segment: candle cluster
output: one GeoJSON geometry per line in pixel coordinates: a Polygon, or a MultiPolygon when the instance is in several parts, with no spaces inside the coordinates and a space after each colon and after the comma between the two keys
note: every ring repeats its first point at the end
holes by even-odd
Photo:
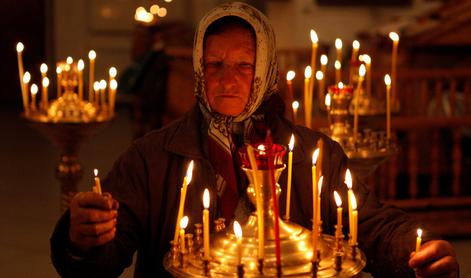
{"type": "MultiPolygon", "coordinates": [[[[327,95],[325,91],[325,84],[328,78],[326,74],[326,69],[328,62],[328,57],[324,53],[320,57],[320,70],[317,70],[316,66],[319,38],[316,32],[312,28],[310,32],[311,42],[311,61],[309,65],[305,67],[304,74],[303,106],[304,110],[304,125],[312,129],[312,117],[315,83],[316,79],[319,84],[318,91],[320,100],[324,99],[327,95]]],[[[360,102],[360,95],[363,95],[363,87],[366,87],[366,96],[371,97],[372,79],[371,67],[372,61],[371,57],[367,54],[359,54],[360,50],[360,41],[354,40],[352,44],[352,52],[349,64],[348,86],[355,88],[354,93],[354,128],[353,135],[357,140],[358,126],[358,118],[360,102]]],[[[399,35],[392,31],[389,36],[393,42],[392,58],[391,63],[391,75],[389,85],[386,84],[387,88],[387,97],[386,110],[390,112],[390,106],[395,106],[396,94],[396,85],[397,52],[399,39],[399,35]],[[392,97],[389,92],[392,87],[392,97]]],[[[343,42],[338,37],[335,41],[336,56],[333,64],[335,75],[335,84],[339,87],[339,83],[345,82],[342,78],[342,66],[343,58],[342,54],[343,42]]],[[[296,74],[293,70],[289,70],[286,77],[288,92],[288,101],[292,102],[292,116],[293,122],[297,122],[296,116],[299,105],[298,101],[294,100],[293,81],[296,74]]],[[[390,131],[390,117],[388,116],[387,125],[390,131]]]]}
{"type": "MultiPolygon", "coordinates": [[[[107,116],[113,116],[116,98],[116,93],[118,84],[116,80],[117,72],[115,66],[109,69],[108,82],[103,79],[100,81],[95,81],[95,66],[96,52],[92,49],[88,54],[89,61],[88,94],[88,103],[84,98],[84,76],[85,64],[84,60],[80,59],[76,62],[71,56],[67,57],[65,61],[61,61],[57,63],[55,71],[56,75],[56,96],[57,100],[63,98],[78,100],[79,107],[89,103],[102,115],[107,116]],[[71,96],[76,94],[77,98],[71,98],[71,96]]],[[[53,76],[48,75],[49,69],[48,65],[44,63],[40,65],[41,81],[41,97],[38,104],[37,96],[39,89],[36,84],[30,84],[32,77],[30,73],[24,70],[22,54],[24,50],[24,45],[20,42],[16,46],[17,53],[20,83],[21,90],[25,115],[32,117],[39,115],[49,116],[50,114],[54,115],[58,113],[50,111],[51,105],[50,100],[51,95],[49,89],[53,76]]]]}

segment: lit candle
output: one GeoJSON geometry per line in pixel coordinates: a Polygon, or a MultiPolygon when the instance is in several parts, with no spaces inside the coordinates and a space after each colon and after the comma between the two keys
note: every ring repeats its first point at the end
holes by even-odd
{"type": "MultiPolygon", "coordinates": [[[[258,259],[263,261],[264,257],[264,221],[263,202],[262,198],[261,187],[258,182],[257,173],[256,175],[257,167],[256,159],[255,157],[253,148],[251,145],[247,145],[247,154],[248,154],[251,167],[253,175],[253,179],[256,196],[257,211],[258,233],[258,259]]],[[[264,145],[259,145],[262,146],[264,145]]]]}
{"type": "Polygon", "coordinates": [[[318,148],[313,152],[312,159],[312,178],[313,206],[313,210],[312,214],[313,220],[312,236],[313,244],[313,261],[317,261],[317,252],[318,232],[319,228],[318,227],[317,211],[318,209],[318,191],[317,176],[316,165],[319,153],[319,149],[318,148]]]}
{"type": "Polygon", "coordinates": [[[337,207],[337,222],[336,233],[336,237],[340,237],[342,234],[342,201],[340,195],[336,192],[338,191],[334,191],[334,196],[337,207]]]}
{"type": "Polygon", "coordinates": [[[41,106],[44,111],[47,111],[48,107],[48,87],[50,82],[47,76],[42,79],[42,95],[41,106]]]}
{"type": "Polygon", "coordinates": [[[351,202],[352,204],[352,221],[353,223],[351,233],[351,243],[352,245],[356,245],[357,241],[358,227],[358,218],[357,203],[356,198],[354,194],[352,194],[351,202]]]}
{"type": "Polygon", "coordinates": [[[292,102],[293,116],[293,122],[296,126],[297,120],[297,112],[299,108],[299,103],[298,101],[294,101],[292,102]]]}
{"type": "Polygon", "coordinates": [[[329,127],[330,129],[331,115],[330,117],[331,103],[331,96],[328,92],[325,97],[324,103],[327,111],[328,128],[329,127]]]}
{"type": "Polygon", "coordinates": [[[237,259],[238,265],[239,267],[242,263],[242,229],[238,221],[234,221],[233,225],[234,233],[236,238],[237,252],[237,259]]]}
{"type": "Polygon", "coordinates": [[[109,70],[109,78],[108,83],[112,81],[111,80],[115,79],[117,75],[117,71],[116,67],[110,67],[109,70]]]}
{"type": "Polygon", "coordinates": [[[94,104],[97,109],[98,109],[99,99],[99,93],[100,87],[101,89],[100,83],[99,81],[95,81],[93,85],[94,95],[94,97],[92,97],[92,100],[94,100],[94,104]]]}
{"type": "Polygon", "coordinates": [[[20,85],[20,86],[22,93],[23,102],[25,111],[29,110],[28,109],[28,105],[26,89],[23,81],[24,73],[23,61],[22,57],[22,53],[24,50],[24,44],[20,42],[18,42],[16,46],[18,65],[20,85]]]}
{"type": "Polygon", "coordinates": [[[77,65],[78,75],[78,91],[79,99],[82,100],[83,100],[83,77],[84,61],[81,59],[80,58],[77,65]]]}
{"type": "Polygon", "coordinates": [[[304,108],[305,119],[305,123],[306,127],[310,128],[311,126],[311,107],[312,99],[311,101],[312,96],[309,92],[309,88],[310,80],[312,73],[311,67],[307,66],[305,69],[304,74],[305,77],[304,82],[304,102],[305,110],[304,108]]]}
{"type": "Polygon", "coordinates": [[[66,59],[66,62],[70,67],[73,63],[73,58],[70,56],[69,55],[66,59]]]}
{"type": "Polygon", "coordinates": [[[323,182],[323,177],[322,175],[319,179],[318,184],[318,201],[317,203],[318,207],[317,212],[317,216],[318,226],[320,226],[322,222],[321,215],[321,193],[323,182]]]}
{"type": "Polygon", "coordinates": [[[371,63],[372,61],[370,56],[366,54],[364,54],[363,57],[363,62],[365,63],[366,67],[366,75],[365,77],[367,89],[366,94],[367,92],[367,96],[371,96],[371,88],[372,80],[371,63]]]}
{"type": "Polygon", "coordinates": [[[353,233],[352,235],[353,228],[353,218],[352,214],[353,210],[352,205],[353,192],[352,187],[352,178],[351,173],[349,169],[346,170],[345,179],[345,184],[347,185],[348,191],[348,205],[349,225],[349,230],[352,237],[353,233]]]}
{"type": "Polygon", "coordinates": [[[294,139],[294,134],[292,134],[289,143],[288,163],[287,185],[287,192],[286,207],[285,220],[289,221],[290,217],[290,203],[291,193],[292,173],[292,161],[293,157],[294,139]]]}
{"type": "Polygon", "coordinates": [[[93,188],[93,192],[97,193],[101,195],[102,194],[100,178],[98,176],[98,169],[94,169],[94,178],[95,184],[93,188]]]}
{"type": "Polygon", "coordinates": [[[205,260],[209,260],[210,256],[210,249],[209,228],[209,214],[210,198],[209,191],[207,188],[204,190],[203,199],[203,204],[204,208],[203,213],[203,232],[204,258],[205,260]]]}
{"type": "Polygon", "coordinates": [[[23,81],[23,85],[25,93],[25,103],[26,101],[25,111],[26,113],[29,112],[29,83],[31,79],[31,74],[27,71],[26,71],[23,76],[22,81],[23,81]]]}
{"type": "Polygon", "coordinates": [[[352,53],[350,65],[349,78],[349,84],[352,84],[353,80],[353,72],[354,66],[353,66],[357,59],[358,53],[360,46],[360,45],[359,41],[355,40],[354,40],[352,44],[352,53]]]}
{"type": "Polygon", "coordinates": [[[336,61],[337,59],[340,63],[342,60],[342,48],[343,44],[341,39],[340,38],[336,38],[335,42],[336,54],[337,52],[336,61]]]}
{"type": "Polygon", "coordinates": [[[354,130],[353,139],[355,145],[356,143],[356,142],[358,130],[359,104],[359,97],[362,84],[365,74],[366,68],[365,70],[365,65],[362,64],[359,69],[359,77],[357,87],[355,94],[355,98],[354,117],[354,130]]]}
{"type": "Polygon", "coordinates": [[[188,216],[183,216],[180,221],[179,223],[180,229],[180,251],[183,252],[184,252],[186,247],[185,246],[185,230],[188,224],[189,220],[188,216]]]}
{"type": "Polygon", "coordinates": [[[96,56],[96,52],[94,50],[90,50],[88,54],[89,62],[90,66],[89,71],[89,102],[93,102],[93,97],[94,87],[92,86],[94,83],[94,68],[96,56]]]}
{"type": "Polygon", "coordinates": [[[334,64],[335,70],[335,79],[336,83],[342,82],[341,81],[341,62],[338,60],[336,60],[334,64]]]}
{"type": "Polygon", "coordinates": [[[386,116],[387,120],[386,123],[387,137],[388,141],[390,140],[391,136],[391,98],[390,94],[391,88],[391,79],[388,73],[384,76],[384,80],[386,87],[386,116]]]}
{"type": "MultiPolygon", "coordinates": [[[[288,71],[286,76],[288,93],[287,99],[289,103],[292,103],[294,99],[294,94],[293,90],[292,81],[293,80],[295,76],[295,72],[291,70],[289,71],[288,71]]],[[[294,117],[295,119],[293,110],[292,109],[292,119],[294,123],[294,117]]]]}
{"type": "MultiPolygon", "coordinates": [[[[312,29],[310,31],[310,36],[312,44],[311,62],[310,66],[312,71],[315,72],[316,68],[317,55],[318,41],[318,36],[316,32],[312,29]]],[[[314,74],[311,74],[310,81],[309,85],[310,84],[309,90],[311,102],[312,104],[312,99],[314,88],[315,82],[314,78],[314,74]]],[[[311,108],[312,110],[312,106],[311,104],[311,108]]]]}
{"type": "Polygon", "coordinates": [[[48,69],[48,66],[44,63],[43,62],[40,66],[41,78],[44,79],[46,77],[48,69]]]}
{"type": "Polygon", "coordinates": [[[38,86],[36,84],[32,84],[31,87],[31,94],[32,98],[31,103],[31,109],[32,111],[36,111],[36,96],[38,92],[38,86]]]}
{"type": "Polygon", "coordinates": [[[416,252],[420,252],[419,251],[421,247],[422,235],[423,232],[422,229],[418,228],[420,229],[417,229],[416,247],[416,252]]]}
{"type": "Polygon", "coordinates": [[[110,90],[109,109],[111,115],[115,114],[114,113],[115,104],[116,94],[116,90],[118,85],[116,80],[114,79],[113,78],[110,82],[109,86],[110,90]]]}
{"type": "Polygon", "coordinates": [[[193,160],[189,163],[186,174],[183,180],[183,184],[181,188],[180,200],[179,207],[176,224],[174,236],[174,242],[177,242],[178,238],[178,226],[183,215],[186,196],[187,188],[192,179],[192,175],[194,163],[193,160]]]}
{"type": "Polygon", "coordinates": [[[320,59],[321,67],[321,71],[323,75],[324,78],[321,81],[319,85],[320,86],[319,89],[320,92],[324,92],[325,88],[326,80],[327,79],[326,72],[326,66],[328,62],[328,57],[325,55],[321,55],[320,59]]]}
{"type": "MultiPolygon", "coordinates": [[[[323,72],[319,70],[319,71],[316,72],[316,78],[319,82],[323,82],[322,81],[324,77],[324,76],[323,72]]],[[[319,87],[319,92],[322,92],[320,89],[319,87]]]]}
{"type": "Polygon", "coordinates": [[[105,80],[103,78],[100,82],[100,87],[101,103],[101,107],[102,111],[106,111],[106,98],[105,94],[107,86],[107,84],[105,80]]]}
{"type": "Polygon", "coordinates": [[[389,34],[389,38],[393,41],[392,53],[391,70],[391,75],[392,83],[391,81],[392,87],[392,100],[394,103],[396,96],[397,98],[396,94],[397,90],[396,91],[397,85],[397,71],[396,73],[397,67],[397,56],[398,50],[399,36],[398,34],[394,32],[390,32],[389,34]]]}
{"type": "Polygon", "coordinates": [[[56,67],[57,81],[57,97],[59,98],[61,95],[61,89],[62,73],[62,68],[59,66],[56,67]]]}

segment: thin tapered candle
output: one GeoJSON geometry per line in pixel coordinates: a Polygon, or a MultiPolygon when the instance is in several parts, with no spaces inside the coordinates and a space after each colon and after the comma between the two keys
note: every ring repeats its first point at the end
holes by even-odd
{"type": "Polygon", "coordinates": [[[384,76],[384,80],[386,87],[386,126],[387,140],[389,141],[391,137],[391,97],[390,93],[391,89],[391,79],[388,73],[384,76]]]}
{"type": "Polygon", "coordinates": [[[336,60],[334,64],[335,70],[335,79],[336,83],[342,82],[341,81],[341,62],[338,60],[336,60]]]}
{"type": "Polygon", "coordinates": [[[417,229],[416,247],[416,252],[420,252],[419,251],[421,247],[422,236],[423,230],[419,228],[420,229],[417,229]]]}
{"type": "Polygon", "coordinates": [[[237,255],[237,264],[238,266],[242,264],[242,238],[243,234],[242,233],[242,229],[238,221],[234,221],[233,228],[236,239],[237,255]]]}
{"type": "Polygon", "coordinates": [[[363,57],[363,62],[365,63],[366,69],[365,82],[366,80],[366,92],[367,96],[371,96],[372,77],[372,72],[371,65],[372,61],[370,56],[366,54],[364,54],[363,57]]]}
{"type": "Polygon", "coordinates": [[[77,64],[78,76],[78,95],[80,100],[83,100],[83,77],[84,61],[81,59],[80,58],[77,64]]]}
{"type": "Polygon", "coordinates": [[[317,176],[316,165],[319,153],[319,149],[317,149],[313,152],[312,159],[312,169],[311,167],[312,174],[311,172],[312,180],[312,199],[313,205],[312,220],[313,224],[312,229],[312,234],[313,254],[313,261],[317,261],[317,254],[318,232],[318,221],[317,216],[318,204],[318,191],[317,176]]]}
{"type": "Polygon", "coordinates": [[[93,188],[93,192],[97,193],[101,195],[102,193],[101,184],[100,180],[98,176],[98,169],[94,169],[94,178],[95,184],[93,188]]]}
{"type": "Polygon", "coordinates": [[[24,73],[24,69],[23,62],[22,53],[24,50],[24,44],[20,42],[18,42],[16,46],[18,65],[18,66],[20,86],[22,94],[23,103],[25,111],[29,110],[28,109],[28,105],[26,89],[23,81],[24,73]]]}
{"type": "Polygon", "coordinates": [[[90,50],[88,54],[89,62],[90,66],[89,67],[89,81],[88,79],[89,85],[89,102],[93,102],[94,90],[93,83],[94,85],[94,69],[95,65],[96,53],[94,50],[90,50]]]}
{"type": "Polygon", "coordinates": [[[48,104],[48,87],[50,82],[49,81],[48,77],[44,77],[42,80],[42,93],[41,98],[42,96],[41,104],[41,108],[45,111],[47,111],[49,105],[48,104]]]}
{"type": "Polygon", "coordinates": [[[36,84],[32,84],[31,87],[31,109],[32,111],[36,111],[37,110],[36,101],[36,96],[38,92],[38,86],[36,84]]]}
{"type": "Polygon", "coordinates": [[[352,54],[350,63],[349,78],[349,84],[352,84],[353,80],[354,67],[353,66],[355,63],[357,59],[358,53],[360,46],[360,45],[359,41],[355,40],[354,40],[352,44],[352,54]]]}
{"type": "MultiPolygon", "coordinates": [[[[295,76],[295,72],[291,70],[287,72],[286,77],[288,93],[287,98],[288,103],[292,103],[294,100],[294,95],[292,81],[293,80],[295,76]]],[[[292,109],[291,112],[292,119],[294,122],[294,113],[292,109]]]]}
{"type": "Polygon", "coordinates": [[[321,71],[323,75],[323,79],[320,82],[319,86],[319,90],[320,92],[324,92],[325,88],[325,85],[327,81],[326,71],[326,67],[328,62],[328,57],[325,55],[321,55],[320,59],[321,67],[321,71]]]}
{"type": "Polygon", "coordinates": [[[59,66],[56,67],[57,81],[57,97],[58,99],[61,95],[61,90],[62,74],[62,68],[59,66]]]}
{"type": "Polygon", "coordinates": [[[350,233],[351,233],[351,243],[352,245],[356,245],[357,241],[358,229],[358,218],[357,203],[356,198],[354,194],[353,193],[351,198],[352,208],[352,229],[350,233]]]}
{"type": "Polygon", "coordinates": [[[294,101],[292,102],[293,116],[293,122],[296,126],[297,122],[297,112],[299,108],[299,103],[298,101],[294,101]]]}
{"type": "Polygon", "coordinates": [[[342,60],[342,50],[343,44],[341,39],[340,38],[336,38],[335,43],[336,52],[337,54],[336,58],[340,63],[342,60]]]}
{"type": "Polygon", "coordinates": [[[42,79],[47,76],[48,66],[44,63],[43,62],[40,66],[41,77],[42,79]]]}
{"type": "Polygon", "coordinates": [[[321,84],[323,84],[323,80],[324,76],[322,72],[320,70],[316,72],[316,79],[319,83],[319,88],[318,92],[319,94],[319,98],[317,99],[322,100],[324,98],[324,94],[323,89],[324,86],[321,84]]]}
{"type": "Polygon", "coordinates": [[[103,78],[100,82],[100,89],[101,103],[101,107],[102,111],[105,111],[107,107],[106,106],[106,92],[107,84],[105,80],[103,78]]]}
{"type": "Polygon", "coordinates": [[[210,256],[210,248],[209,227],[209,214],[210,198],[209,191],[207,188],[204,190],[203,199],[203,204],[204,208],[203,213],[203,240],[204,250],[203,248],[204,254],[204,258],[205,260],[209,260],[210,256]]]}
{"type": "Polygon", "coordinates": [[[287,185],[287,194],[286,205],[285,220],[289,221],[290,217],[290,206],[291,194],[292,174],[292,162],[293,158],[294,138],[294,134],[292,134],[289,143],[288,164],[287,185]]]}
{"type": "Polygon", "coordinates": [[[322,224],[321,213],[321,194],[323,182],[323,177],[322,175],[319,179],[318,184],[318,193],[317,210],[317,217],[318,225],[319,227],[321,222],[322,224]]]}
{"type": "Polygon", "coordinates": [[[395,32],[391,32],[389,33],[389,37],[393,42],[392,52],[391,69],[391,77],[392,97],[392,101],[394,102],[397,96],[396,94],[397,90],[397,55],[398,51],[399,35],[395,32]]]}
{"type": "Polygon", "coordinates": [[[254,185],[256,197],[257,211],[258,233],[258,259],[260,260],[264,259],[264,220],[263,203],[261,191],[261,185],[259,184],[256,171],[258,170],[253,148],[251,145],[247,145],[247,154],[248,154],[253,176],[254,185]]]}
{"type": "Polygon", "coordinates": [[[345,178],[345,184],[347,185],[348,191],[348,205],[349,225],[349,230],[352,236],[353,226],[353,218],[352,214],[353,210],[352,205],[352,198],[353,194],[352,185],[352,177],[351,172],[348,168],[346,171],[345,178]]]}
{"type": "Polygon", "coordinates": [[[312,70],[310,66],[306,66],[304,74],[305,78],[304,83],[304,104],[305,110],[304,108],[305,119],[305,123],[306,127],[310,128],[311,126],[311,118],[312,116],[311,103],[312,94],[309,93],[309,89],[310,79],[312,74],[312,70]]]}
{"type": "Polygon", "coordinates": [[[180,251],[183,252],[184,252],[186,248],[185,243],[185,230],[188,224],[189,220],[188,216],[183,216],[180,221],[179,223],[180,231],[180,251]]]}
{"type": "MultiPolygon", "coordinates": [[[[311,63],[310,62],[311,69],[314,73],[316,69],[317,54],[318,44],[318,36],[316,32],[312,29],[310,31],[310,36],[312,44],[311,63]]],[[[315,85],[315,81],[314,74],[311,74],[310,80],[309,83],[309,91],[311,95],[311,104],[312,102],[312,98],[315,85]]],[[[311,105],[311,110],[312,108],[312,103],[311,105]]]]}
{"type": "Polygon", "coordinates": [[[336,192],[338,191],[334,191],[334,196],[337,207],[337,223],[336,232],[336,236],[339,237],[342,235],[342,201],[340,195],[336,192]]]}
{"type": "Polygon", "coordinates": [[[355,98],[354,117],[354,130],[353,139],[355,145],[356,143],[357,135],[358,131],[358,127],[359,109],[359,97],[362,84],[364,76],[365,76],[366,69],[364,65],[362,64],[359,69],[359,77],[356,91],[355,92],[355,98]]]}
{"type": "Polygon", "coordinates": [[[176,224],[174,236],[174,242],[177,242],[178,238],[178,228],[183,215],[186,196],[187,188],[192,179],[192,175],[194,164],[193,159],[189,164],[186,174],[183,180],[183,184],[181,188],[181,190],[179,208],[177,216],[176,224]]]}
{"type": "Polygon", "coordinates": [[[118,85],[116,80],[114,79],[113,78],[110,82],[109,86],[110,90],[109,101],[109,107],[110,115],[113,115],[114,113],[115,106],[116,94],[117,87],[118,85]]]}
{"type": "Polygon", "coordinates": [[[25,100],[26,104],[25,108],[25,112],[28,113],[30,109],[29,102],[29,83],[31,79],[31,75],[27,70],[24,74],[22,79],[23,85],[25,92],[25,100]]]}
{"type": "Polygon", "coordinates": [[[99,81],[95,81],[93,85],[93,86],[94,93],[92,99],[94,105],[98,110],[99,94],[100,87],[100,83],[99,81]]]}

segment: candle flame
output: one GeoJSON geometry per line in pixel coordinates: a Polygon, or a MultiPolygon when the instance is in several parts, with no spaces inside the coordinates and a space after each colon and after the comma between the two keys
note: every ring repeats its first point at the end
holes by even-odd
{"type": "Polygon", "coordinates": [[[352,177],[351,172],[348,168],[346,171],[345,178],[345,182],[348,188],[348,189],[352,189],[352,177]]]}
{"type": "Polygon", "coordinates": [[[97,177],[98,177],[98,173],[99,173],[98,169],[95,168],[94,171],[94,176],[97,177]]]}
{"type": "Polygon", "coordinates": [[[37,85],[33,83],[31,86],[31,94],[36,95],[38,92],[38,87],[37,85]]]}
{"type": "Polygon", "coordinates": [[[99,90],[100,90],[100,82],[99,81],[95,81],[93,85],[93,88],[95,92],[99,90]]]}
{"type": "Polygon", "coordinates": [[[325,97],[325,105],[326,107],[330,107],[331,103],[331,97],[329,93],[327,93],[325,97]]]}
{"type": "Polygon", "coordinates": [[[156,4],[152,5],[150,8],[150,12],[155,15],[158,13],[160,7],[156,4]]]}
{"type": "Polygon", "coordinates": [[[82,71],[84,68],[84,61],[81,59],[79,59],[77,66],[78,71],[82,71]]]}
{"type": "Polygon", "coordinates": [[[70,56],[69,55],[66,59],[66,63],[70,65],[73,63],[73,58],[70,56]]]}
{"type": "Polygon", "coordinates": [[[389,34],[389,38],[393,41],[395,42],[399,41],[399,35],[395,32],[390,32],[389,34]]]}
{"type": "Polygon", "coordinates": [[[88,54],[88,57],[90,60],[94,60],[96,57],[96,52],[94,50],[90,50],[88,54]]]}
{"type": "MultiPolygon", "coordinates": [[[[138,7],[135,12],[135,16],[134,17],[136,21],[138,21],[148,23],[152,22],[154,18],[154,15],[151,13],[147,12],[145,8],[143,7],[138,7]]],[[[160,12],[160,9],[159,10],[160,12]]]]}
{"type": "Polygon", "coordinates": [[[384,77],[384,81],[386,86],[391,86],[391,78],[389,74],[386,74],[384,77]]]}
{"type": "Polygon", "coordinates": [[[321,54],[320,60],[321,64],[325,66],[325,64],[326,66],[328,62],[328,58],[327,55],[323,54],[322,56],[321,54]]]}
{"type": "Polygon", "coordinates": [[[334,191],[334,196],[337,207],[341,207],[342,205],[342,201],[340,195],[336,192],[338,191],[334,191]]]}
{"type": "Polygon", "coordinates": [[[62,72],[62,68],[59,66],[56,67],[56,72],[57,74],[61,74],[62,72]]]}
{"type": "Polygon", "coordinates": [[[304,73],[305,79],[310,79],[310,78],[312,74],[312,70],[310,66],[307,66],[305,69],[304,73]]]}
{"type": "Polygon", "coordinates": [[[30,82],[31,78],[31,74],[27,71],[26,71],[23,76],[23,83],[28,84],[30,82]]]}
{"type": "Polygon", "coordinates": [[[323,182],[323,178],[325,177],[321,176],[318,181],[318,194],[320,197],[322,188],[323,182]]]}
{"type": "Polygon", "coordinates": [[[115,78],[117,75],[117,69],[114,67],[110,67],[109,71],[109,75],[111,78],[115,78]]]}
{"type": "Polygon", "coordinates": [[[286,79],[289,81],[293,80],[295,76],[295,72],[292,70],[291,70],[287,72],[286,79]]]}
{"type": "Polygon", "coordinates": [[[363,56],[362,54],[362,59],[365,64],[371,64],[371,58],[368,54],[364,54],[363,56]]]}
{"type": "Polygon", "coordinates": [[[336,70],[340,70],[341,68],[341,62],[337,60],[336,60],[334,64],[334,66],[336,70]]]}
{"type": "Polygon", "coordinates": [[[359,75],[360,77],[364,77],[366,73],[366,68],[364,64],[361,64],[360,68],[359,66],[359,75]]]}
{"type": "Polygon", "coordinates": [[[338,84],[338,88],[341,89],[343,89],[344,86],[343,82],[339,82],[338,84]]]}
{"type": "Polygon", "coordinates": [[[44,63],[42,63],[40,67],[40,72],[43,74],[47,73],[48,69],[48,66],[44,63]]]}
{"type": "Polygon", "coordinates": [[[99,83],[100,89],[104,90],[105,88],[106,90],[107,84],[107,83],[103,78],[102,81],[101,79],[99,83]]]}
{"type": "Polygon", "coordinates": [[[423,231],[423,230],[419,228],[418,230],[417,228],[417,235],[420,239],[422,237],[423,231]]]}
{"type": "Polygon", "coordinates": [[[297,110],[299,107],[299,102],[297,101],[293,101],[292,106],[293,110],[297,110]]]}
{"type": "Polygon", "coordinates": [[[313,152],[312,159],[312,164],[315,165],[316,165],[318,156],[319,154],[319,150],[318,148],[313,152]]]}
{"type": "Polygon", "coordinates": [[[42,86],[47,88],[48,87],[50,82],[48,78],[49,77],[44,77],[42,81],[42,86]]]}
{"type": "Polygon", "coordinates": [[[357,210],[357,203],[356,198],[354,194],[351,194],[352,198],[351,196],[351,202],[352,208],[353,210],[357,210]]]}
{"type": "Polygon", "coordinates": [[[337,50],[341,49],[343,45],[342,40],[340,38],[336,38],[335,42],[335,46],[337,50]]]}
{"type": "Polygon", "coordinates": [[[354,40],[352,44],[352,47],[356,50],[358,50],[360,48],[360,44],[358,40],[354,40]]]}
{"type": "Polygon", "coordinates": [[[24,44],[22,42],[18,42],[16,46],[16,50],[19,54],[20,53],[24,51],[24,44]]]}
{"type": "Polygon", "coordinates": [[[316,79],[320,81],[321,80],[322,80],[324,76],[322,72],[323,71],[317,71],[316,74],[316,79]]]}
{"type": "Polygon", "coordinates": [[[186,229],[186,228],[188,224],[189,220],[188,216],[183,216],[180,221],[180,228],[182,229],[186,229]]]}
{"type": "Polygon", "coordinates": [[[118,85],[116,80],[114,79],[113,78],[110,82],[109,87],[110,85],[110,89],[115,90],[116,90],[118,85]]]}
{"type": "Polygon", "coordinates": [[[294,134],[292,134],[289,142],[289,150],[292,152],[293,151],[295,139],[294,138],[294,134]]]}
{"type": "Polygon", "coordinates": [[[237,239],[241,239],[242,237],[242,229],[238,221],[234,221],[233,226],[234,233],[237,239]]]}
{"type": "Polygon", "coordinates": [[[366,54],[362,54],[358,56],[358,59],[360,62],[364,62],[363,56],[366,54]]]}
{"type": "Polygon", "coordinates": [[[192,178],[193,170],[194,166],[194,162],[195,161],[191,160],[187,169],[186,176],[188,185],[191,182],[192,178]]]}
{"type": "Polygon", "coordinates": [[[257,150],[261,151],[265,151],[266,150],[264,145],[263,144],[259,144],[261,145],[258,145],[257,150]]]}
{"type": "Polygon", "coordinates": [[[310,31],[310,37],[313,44],[317,44],[318,42],[318,36],[316,32],[312,29],[310,31]]]}
{"type": "Polygon", "coordinates": [[[164,7],[163,7],[159,9],[157,13],[158,16],[161,17],[165,17],[167,14],[167,9],[164,7]]]}
{"type": "Polygon", "coordinates": [[[208,209],[210,205],[210,196],[209,191],[207,188],[204,190],[203,197],[203,205],[205,209],[208,209]]]}

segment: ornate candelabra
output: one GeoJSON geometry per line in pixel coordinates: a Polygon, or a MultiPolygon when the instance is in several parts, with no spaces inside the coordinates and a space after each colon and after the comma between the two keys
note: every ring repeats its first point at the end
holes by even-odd
{"type": "MultiPolygon", "coordinates": [[[[236,236],[230,232],[218,221],[215,226],[215,231],[211,236],[211,249],[209,259],[205,259],[201,250],[203,246],[201,239],[201,224],[196,224],[196,240],[191,242],[193,252],[186,250],[182,251],[179,244],[171,242],[172,250],[165,256],[164,263],[166,270],[176,277],[200,277],[209,276],[213,277],[238,276],[260,277],[267,276],[332,277],[354,277],[358,275],[366,264],[365,256],[356,245],[350,245],[339,235],[334,236],[323,234],[321,230],[315,232],[318,238],[317,260],[313,260],[313,246],[312,242],[313,232],[292,222],[281,220],[275,210],[273,190],[270,186],[272,182],[271,172],[265,167],[268,160],[263,157],[263,148],[256,151],[257,168],[252,168],[248,162],[247,153],[244,149],[241,153],[244,164],[243,168],[249,179],[250,183],[247,189],[247,194],[250,200],[257,208],[249,217],[247,221],[242,227],[242,241],[238,243],[236,236]],[[276,252],[277,231],[279,231],[279,240],[281,265],[277,265],[276,252]],[[259,227],[262,227],[264,236],[260,236],[259,227]],[[277,230],[275,221],[280,222],[277,230]],[[262,203],[262,210],[257,206],[262,203]],[[260,256],[261,251],[264,255],[260,256]]],[[[281,160],[285,149],[278,146],[280,151],[275,151],[274,176],[277,181],[285,167],[281,160]]],[[[277,199],[281,192],[280,186],[276,182],[276,191],[277,199]]]]}
{"type": "MultiPolygon", "coordinates": [[[[44,63],[41,67],[42,81],[41,99],[37,101],[38,86],[34,85],[28,86],[31,76],[28,72],[23,73],[21,53],[23,49],[20,42],[21,49],[18,53],[18,62],[20,66],[20,78],[24,108],[22,115],[29,125],[38,130],[49,139],[61,150],[60,160],[56,168],[56,176],[61,185],[61,198],[60,207],[62,212],[69,207],[71,197],[76,193],[78,183],[83,174],[83,168],[79,161],[78,152],[80,145],[98,129],[114,118],[114,107],[117,84],[115,79],[116,69],[110,71],[110,79],[108,90],[106,90],[106,83],[103,79],[100,86],[96,81],[94,88],[90,87],[88,102],[84,98],[83,74],[84,64],[82,60],[75,62],[69,57],[66,62],[58,62],[56,70],[57,76],[57,91],[55,99],[49,99],[49,80],[47,76],[47,67],[44,63]]],[[[90,66],[90,78],[89,82],[93,82],[93,67],[95,56],[92,56],[90,66]]]]}

